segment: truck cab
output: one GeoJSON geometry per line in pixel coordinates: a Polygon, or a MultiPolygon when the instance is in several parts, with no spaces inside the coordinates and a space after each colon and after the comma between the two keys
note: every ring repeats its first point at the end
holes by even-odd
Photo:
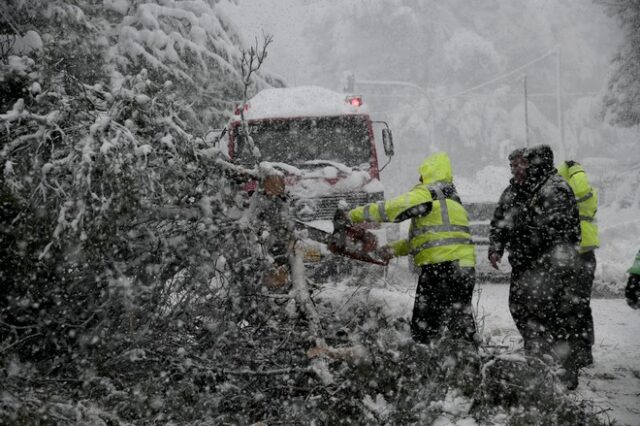
{"type": "MultiPolygon", "coordinates": [[[[228,127],[228,153],[233,162],[249,166],[262,162],[268,162],[284,173],[286,188],[292,199],[294,213],[297,219],[305,222],[327,219],[331,219],[341,199],[351,207],[384,199],[384,191],[380,178],[380,169],[374,135],[373,122],[361,97],[343,94],[319,87],[302,87],[265,89],[236,109],[236,115],[228,127]]],[[[394,155],[391,134],[384,122],[383,143],[387,156],[394,155]]],[[[245,187],[248,192],[255,188],[256,182],[248,182],[245,187]]]]}

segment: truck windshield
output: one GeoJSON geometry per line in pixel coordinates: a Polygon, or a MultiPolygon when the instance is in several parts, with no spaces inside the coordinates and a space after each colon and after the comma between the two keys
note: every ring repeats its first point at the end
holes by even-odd
{"type": "MultiPolygon", "coordinates": [[[[306,117],[290,119],[273,119],[254,121],[249,121],[249,132],[260,151],[261,156],[259,161],[281,162],[297,166],[305,166],[305,162],[316,160],[330,161],[343,164],[351,167],[368,168],[371,157],[371,147],[370,136],[366,116],[356,115],[326,117],[306,117]]],[[[239,146],[240,139],[236,137],[236,155],[238,163],[249,164],[255,161],[247,146],[239,146]]],[[[238,134],[236,126],[234,133],[238,134]]]]}

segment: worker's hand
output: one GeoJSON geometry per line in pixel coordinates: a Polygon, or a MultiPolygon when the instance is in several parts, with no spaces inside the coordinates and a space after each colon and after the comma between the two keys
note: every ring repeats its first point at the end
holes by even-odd
{"type": "Polygon", "coordinates": [[[640,300],[639,302],[640,294],[640,276],[630,274],[625,290],[625,297],[628,304],[631,308],[636,309],[640,309],[640,300]]]}
{"type": "Polygon", "coordinates": [[[338,208],[334,214],[333,220],[334,232],[341,230],[351,224],[350,218],[347,210],[345,209],[338,208]]]}
{"type": "Polygon", "coordinates": [[[390,260],[394,257],[393,253],[390,247],[385,245],[380,247],[376,250],[377,255],[382,259],[386,261],[390,260]]]}
{"type": "Polygon", "coordinates": [[[499,264],[501,261],[501,256],[497,253],[494,252],[489,255],[489,260],[491,264],[491,265],[494,269],[499,270],[498,262],[499,264]]]}

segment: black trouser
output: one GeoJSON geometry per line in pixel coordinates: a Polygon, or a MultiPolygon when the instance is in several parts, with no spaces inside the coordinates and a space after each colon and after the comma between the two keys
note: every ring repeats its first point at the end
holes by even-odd
{"type": "Polygon", "coordinates": [[[548,286],[541,269],[513,266],[510,279],[509,306],[510,312],[518,330],[522,337],[525,351],[529,353],[534,352],[550,352],[551,339],[547,332],[550,320],[553,315],[553,309],[549,302],[552,297],[552,289],[548,286]]]}
{"type": "Polygon", "coordinates": [[[527,290],[527,285],[521,280],[527,268],[520,266],[512,265],[512,269],[510,277],[509,301],[509,309],[513,319],[520,334],[522,336],[525,349],[529,349],[528,345],[534,339],[535,335],[534,331],[531,326],[527,325],[530,317],[533,318],[534,314],[530,308],[531,303],[529,301],[530,297],[527,290]]]}
{"type": "Polygon", "coordinates": [[[590,338],[585,311],[585,293],[589,293],[580,278],[582,273],[582,264],[576,253],[575,257],[564,262],[548,257],[528,268],[516,269],[512,271],[509,305],[512,316],[523,338],[525,351],[530,354],[552,354],[565,368],[573,370],[585,365],[585,348],[590,348],[590,338]]]}
{"type": "Polygon", "coordinates": [[[592,311],[590,306],[591,296],[596,266],[596,258],[594,250],[579,255],[580,261],[580,268],[577,285],[574,293],[577,298],[575,306],[577,318],[574,331],[577,335],[577,343],[575,356],[578,367],[583,367],[593,363],[592,348],[594,341],[594,329],[592,311]]]}
{"type": "Polygon", "coordinates": [[[625,297],[630,307],[637,309],[640,296],[640,276],[630,272],[625,289],[625,297]]]}
{"type": "Polygon", "coordinates": [[[476,330],[476,326],[472,310],[472,298],[475,281],[475,268],[461,268],[457,262],[444,262],[440,263],[422,266],[416,293],[411,326],[412,335],[414,340],[421,343],[427,343],[442,336],[446,327],[453,338],[466,340],[473,343],[476,330]]]}

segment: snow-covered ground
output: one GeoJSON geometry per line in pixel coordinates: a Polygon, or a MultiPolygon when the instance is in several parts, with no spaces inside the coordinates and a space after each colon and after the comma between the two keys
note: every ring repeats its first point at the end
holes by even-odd
{"type": "MultiPolygon", "coordinates": [[[[640,425],[640,337],[640,311],[635,311],[628,307],[623,299],[593,299],[592,305],[596,334],[596,343],[594,347],[594,366],[581,371],[579,388],[572,392],[567,391],[570,397],[591,402],[600,409],[604,420],[614,420],[621,425],[640,425]]],[[[409,272],[405,263],[400,260],[391,265],[384,280],[371,279],[372,286],[364,285],[358,287],[348,286],[343,283],[324,285],[318,297],[332,302],[336,308],[336,316],[351,303],[366,301],[368,306],[379,308],[389,317],[410,319],[417,278],[409,272]]],[[[505,352],[520,352],[521,340],[508,309],[508,285],[484,283],[480,282],[475,286],[474,305],[479,327],[483,337],[506,347],[505,352]]]]}
{"type": "MultiPolygon", "coordinates": [[[[603,411],[603,416],[624,425],[640,425],[640,338],[640,312],[629,308],[623,299],[593,299],[592,304],[596,341],[594,348],[594,365],[582,371],[578,388],[574,393],[576,398],[591,401],[603,411]]],[[[489,334],[500,339],[513,350],[521,348],[521,340],[508,309],[508,285],[492,284],[478,284],[476,288],[475,304],[478,316],[484,320],[484,334],[489,334]]]]}

